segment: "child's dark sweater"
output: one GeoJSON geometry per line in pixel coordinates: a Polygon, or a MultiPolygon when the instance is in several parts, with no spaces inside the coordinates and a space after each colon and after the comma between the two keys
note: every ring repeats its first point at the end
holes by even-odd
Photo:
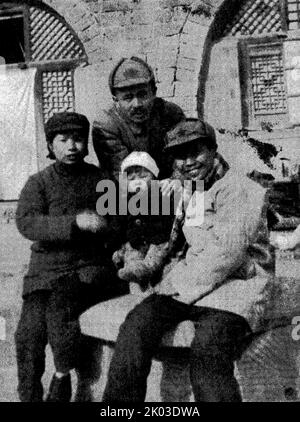
{"type": "Polygon", "coordinates": [[[16,219],[17,227],[23,236],[33,241],[31,257],[28,272],[24,279],[24,295],[40,289],[51,289],[54,282],[62,276],[71,272],[88,266],[97,267],[104,267],[109,265],[109,255],[105,246],[106,238],[104,234],[94,235],[80,232],[75,222],[77,214],[85,210],[96,211],[96,202],[98,198],[96,190],[97,183],[103,178],[103,174],[97,167],[84,162],[78,165],[72,166],[57,162],[40,172],[30,177],[21,193],[18,205],[16,219]]]}

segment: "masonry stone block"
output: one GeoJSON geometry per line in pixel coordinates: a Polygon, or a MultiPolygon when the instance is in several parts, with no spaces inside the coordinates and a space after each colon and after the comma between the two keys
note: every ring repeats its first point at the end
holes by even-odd
{"type": "Polygon", "coordinates": [[[194,72],[186,69],[177,68],[176,71],[176,82],[181,82],[184,84],[189,83],[189,85],[192,81],[192,83],[197,85],[197,73],[194,72]]]}
{"type": "Polygon", "coordinates": [[[92,12],[93,13],[98,13],[100,10],[101,2],[98,0],[85,0],[85,1],[88,5],[90,9],[92,12]]]}
{"type": "Polygon", "coordinates": [[[174,82],[170,81],[161,81],[161,82],[157,84],[157,92],[158,96],[165,98],[170,98],[174,96],[175,91],[175,87],[174,82]]]}
{"type": "Polygon", "coordinates": [[[198,64],[196,58],[186,57],[184,57],[184,49],[182,53],[178,58],[177,64],[177,68],[184,69],[194,72],[194,71],[198,70],[198,64]]]}
{"type": "Polygon", "coordinates": [[[157,75],[159,79],[159,81],[170,81],[174,82],[175,75],[176,69],[173,67],[165,67],[163,68],[160,66],[157,72],[157,75]]]}
{"type": "Polygon", "coordinates": [[[211,18],[207,17],[207,15],[205,14],[194,13],[190,13],[188,19],[188,21],[195,23],[202,26],[203,27],[209,27],[211,23],[211,18]]]}
{"type": "Polygon", "coordinates": [[[288,68],[293,67],[298,64],[299,66],[300,62],[300,44],[298,40],[288,40],[284,42],[284,43],[285,66],[288,68]]]}
{"type": "Polygon", "coordinates": [[[98,24],[96,23],[94,23],[85,30],[84,33],[87,38],[92,39],[96,36],[100,34],[100,29],[98,24]]]}
{"type": "Polygon", "coordinates": [[[179,81],[176,81],[175,84],[175,95],[179,97],[184,96],[192,96],[195,92],[196,89],[197,91],[197,84],[195,83],[195,79],[191,74],[191,77],[183,82],[179,81]]]}
{"type": "Polygon", "coordinates": [[[95,51],[98,51],[100,54],[100,51],[103,45],[103,37],[100,35],[98,35],[91,40],[87,42],[86,43],[85,45],[87,53],[95,51]]]}
{"type": "Polygon", "coordinates": [[[296,96],[298,97],[292,97],[288,98],[288,106],[290,121],[291,124],[295,125],[299,125],[300,123],[300,96],[296,96]]]}
{"type": "Polygon", "coordinates": [[[102,11],[104,12],[108,12],[121,11],[126,12],[132,10],[132,9],[134,5],[132,1],[130,0],[103,0],[102,11]]]}
{"type": "Polygon", "coordinates": [[[189,6],[192,4],[193,0],[160,0],[160,7],[165,8],[171,8],[183,6],[189,6]]]}
{"type": "Polygon", "coordinates": [[[119,25],[122,26],[129,23],[130,19],[130,14],[125,13],[120,11],[116,11],[112,12],[107,12],[99,13],[97,16],[101,27],[114,26],[117,21],[119,25]]]}
{"type": "Polygon", "coordinates": [[[178,93],[175,89],[174,100],[174,102],[182,108],[186,114],[187,117],[196,117],[198,116],[197,109],[197,97],[196,95],[188,96],[178,95],[178,93]]]}
{"type": "Polygon", "coordinates": [[[61,14],[69,21],[73,23],[73,25],[76,24],[76,28],[73,28],[77,30],[77,24],[80,23],[81,19],[85,16],[85,11],[81,8],[76,6],[74,7],[70,7],[63,12],[64,11],[60,11],[61,14]]]}

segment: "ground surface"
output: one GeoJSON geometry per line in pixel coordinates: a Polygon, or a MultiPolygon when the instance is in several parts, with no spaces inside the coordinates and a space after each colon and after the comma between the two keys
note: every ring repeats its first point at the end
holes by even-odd
{"type": "MultiPolygon", "coordinates": [[[[29,259],[30,249],[29,251],[30,243],[21,237],[17,231],[13,221],[9,223],[0,220],[0,317],[5,318],[0,320],[0,402],[11,402],[18,401],[17,390],[17,372],[15,359],[14,338],[14,334],[19,316],[22,301],[21,298],[23,277],[29,259]]],[[[278,262],[277,270],[280,275],[285,274],[289,274],[294,277],[299,273],[299,266],[300,260],[283,260],[278,262]]],[[[47,359],[46,372],[44,376],[44,382],[46,388],[49,384],[53,369],[51,354],[48,350],[47,359]]],[[[299,367],[293,370],[299,372],[299,367]]],[[[271,396],[268,400],[272,400],[271,396]]],[[[251,365],[251,361],[248,365],[251,365]]]]}

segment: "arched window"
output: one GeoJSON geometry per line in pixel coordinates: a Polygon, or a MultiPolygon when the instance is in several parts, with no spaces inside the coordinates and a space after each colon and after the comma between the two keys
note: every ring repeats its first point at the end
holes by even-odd
{"type": "Polygon", "coordinates": [[[34,66],[38,69],[37,78],[37,89],[38,97],[40,101],[44,122],[56,112],[74,110],[74,83],[73,79],[74,69],[82,63],[87,62],[87,57],[82,44],[76,34],[63,18],[50,8],[37,2],[24,3],[11,1],[0,3],[0,54],[7,65],[16,64],[20,66],[34,66]]]}

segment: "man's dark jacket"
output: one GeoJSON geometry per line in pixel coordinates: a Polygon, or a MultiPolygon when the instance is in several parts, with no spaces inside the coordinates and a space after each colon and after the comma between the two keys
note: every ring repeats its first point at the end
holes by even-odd
{"type": "Polygon", "coordinates": [[[124,158],[133,151],[144,151],[149,153],[156,162],[161,171],[160,178],[167,177],[171,175],[171,166],[169,161],[163,151],[165,144],[165,139],[166,133],[185,117],[181,108],[173,103],[168,102],[160,98],[155,98],[154,103],[149,121],[139,134],[133,132],[128,123],[119,114],[115,106],[102,111],[98,119],[94,122],[92,132],[94,148],[101,166],[110,175],[117,178],[120,170],[120,165],[124,158]]]}

